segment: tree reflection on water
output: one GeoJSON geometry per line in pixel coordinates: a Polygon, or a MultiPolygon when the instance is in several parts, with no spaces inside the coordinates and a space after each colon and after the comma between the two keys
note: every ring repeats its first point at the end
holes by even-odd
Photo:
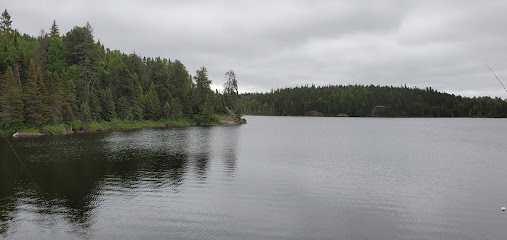
{"type": "Polygon", "coordinates": [[[135,189],[141,188],[160,189],[175,193],[188,181],[194,181],[205,184],[213,156],[221,156],[218,162],[225,162],[227,176],[232,176],[236,165],[236,133],[234,128],[212,127],[193,127],[187,128],[151,129],[47,137],[27,138],[9,138],[27,169],[25,170],[5,140],[0,142],[0,236],[9,236],[24,220],[15,221],[20,213],[32,215],[36,225],[43,228],[50,227],[62,217],[72,226],[68,229],[73,235],[90,237],[94,234],[89,229],[100,209],[101,197],[112,192],[128,192],[128,194],[140,194],[135,189]],[[194,175],[189,175],[189,168],[193,168],[194,175]],[[212,141],[219,141],[221,144],[213,144],[212,141]]]}

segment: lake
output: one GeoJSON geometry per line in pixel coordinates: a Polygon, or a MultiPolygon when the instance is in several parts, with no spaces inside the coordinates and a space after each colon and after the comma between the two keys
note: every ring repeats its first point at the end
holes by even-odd
{"type": "Polygon", "coordinates": [[[268,117],[247,116],[248,125],[149,129],[31,138],[8,138],[20,158],[12,151],[4,138],[0,139],[0,238],[15,239],[505,239],[507,235],[507,213],[499,209],[507,204],[507,119],[452,119],[420,118],[414,119],[354,118],[268,117]]]}

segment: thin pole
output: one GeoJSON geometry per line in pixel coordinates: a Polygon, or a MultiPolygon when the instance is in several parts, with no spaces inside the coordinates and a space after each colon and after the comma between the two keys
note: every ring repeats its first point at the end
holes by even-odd
{"type": "Polygon", "coordinates": [[[9,145],[11,149],[15,154],[18,160],[21,164],[25,171],[32,181],[38,192],[46,204],[49,202],[45,199],[45,198],[40,188],[37,184],[35,180],[28,170],[26,166],[21,159],[18,154],[15,150],[10,142],[7,138],[2,132],[1,134],[7,142],[9,145]]]}
{"type": "Polygon", "coordinates": [[[488,68],[493,74],[500,83],[506,92],[507,92],[507,90],[503,83],[501,81],[493,71],[487,64],[485,64],[486,68],[487,66],[488,68]]]}

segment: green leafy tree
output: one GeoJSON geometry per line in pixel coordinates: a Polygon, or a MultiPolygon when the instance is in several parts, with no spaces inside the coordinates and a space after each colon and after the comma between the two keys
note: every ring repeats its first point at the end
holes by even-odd
{"type": "Polygon", "coordinates": [[[50,44],[48,50],[48,61],[46,66],[48,71],[52,72],[63,73],[65,69],[65,61],[64,59],[65,55],[65,51],[62,39],[58,37],[52,37],[50,41],[50,44]]]}
{"type": "Polygon", "coordinates": [[[68,66],[79,65],[81,71],[83,82],[83,86],[82,87],[86,89],[86,94],[90,94],[92,83],[98,79],[98,67],[100,60],[101,52],[99,45],[95,44],[93,34],[93,29],[88,22],[85,27],[75,27],[68,33],[67,33],[63,39],[66,56],[65,58],[68,66]]]}

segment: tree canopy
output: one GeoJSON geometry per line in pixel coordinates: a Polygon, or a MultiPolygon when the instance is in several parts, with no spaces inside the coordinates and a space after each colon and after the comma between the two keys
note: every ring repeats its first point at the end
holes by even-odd
{"type": "Polygon", "coordinates": [[[325,86],[317,87],[313,85],[308,86],[278,89],[265,93],[252,93],[242,94],[239,106],[244,114],[297,116],[312,115],[335,116],[355,116],[366,117],[370,116],[381,117],[507,117],[507,102],[499,98],[481,97],[468,98],[439,92],[431,88],[420,89],[416,88],[371,85],[325,86]]]}
{"type": "Polygon", "coordinates": [[[63,123],[71,124],[76,121],[86,123],[93,121],[111,121],[115,119],[130,120],[154,120],[188,118],[201,123],[214,120],[212,113],[225,113],[225,95],[211,90],[211,83],[205,67],[200,68],[193,79],[182,62],[159,57],[141,57],[135,54],[125,54],[118,50],[111,50],[95,40],[92,26],[88,23],[81,27],[77,26],[62,35],[55,20],[49,27],[49,34],[43,31],[36,37],[22,34],[11,28],[12,20],[6,9],[0,16],[0,128],[8,128],[18,126],[39,126],[63,123]]]}

